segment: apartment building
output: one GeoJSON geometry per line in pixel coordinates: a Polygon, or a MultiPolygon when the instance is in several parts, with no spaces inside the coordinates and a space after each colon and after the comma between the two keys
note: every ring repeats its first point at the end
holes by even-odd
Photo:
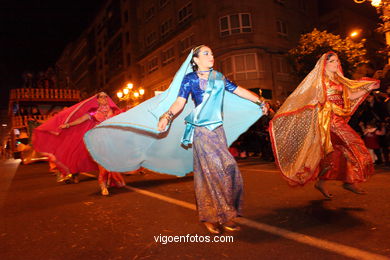
{"type": "Polygon", "coordinates": [[[200,44],[206,44],[212,48],[216,60],[215,69],[221,71],[230,79],[247,89],[262,89],[265,97],[275,100],[283,100],[295,88],[297,83],[285,58],[286,52],[297,44],[300,34],[311,31],[318,20],[318,1],[292,0],[226,0],[222,1],[211,0],[109,0],[104,3],[94,19],[78,40],[68,45],[61,59],[57,63],[64,67],[74,85],[88,93],[92,93],[97,89],[103,89],[113,95],[130,81],[134,86],[145,90],[145,99],[155,95],[155,91],[162,91],[167,88],[175,73],[192,48],[200,44]]]}

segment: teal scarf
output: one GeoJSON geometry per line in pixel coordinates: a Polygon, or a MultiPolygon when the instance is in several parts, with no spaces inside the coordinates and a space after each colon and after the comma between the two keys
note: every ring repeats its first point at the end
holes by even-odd
{"type": "Polygon", "coordinates": [[[173,121],[168,130],[161,133],[157,130],[158,118],[167,111],[177,98],[184,76],[192,71],[190,64],[192,56],[191,52],[176,74],[169,88],[164,92],[123,113],[109,119],[96,126],[85,134],[84,141],[93,159],[109,171],[124,172],[135,170],[141,166],[157,172],[183,176],[193,170],[193,153],[191,147],[183,147],[181,141],[185,144],[191,144],[194,126],[204,126],[212,130],[222,124],[222,117],[227,139],[229,145],[251,126],[262,114],[261,109],[255,104],[224,90],[223,74],[215,71],[211,73],[202,103],[197,108],[190,99],[183,110],[173,121]]]}

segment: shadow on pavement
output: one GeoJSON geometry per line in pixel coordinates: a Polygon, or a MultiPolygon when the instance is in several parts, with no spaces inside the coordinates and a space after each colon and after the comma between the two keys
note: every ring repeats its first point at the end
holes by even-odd
{"type": "MultiPolygon", "coordinates": [[[[351,229],[361,226],[368,226],[367,222],[353,215],[352,212],[362,212],[366,209],[353,207],[328,208],[326,205],[327,200],[312,200],[308,205],[301,207],[283,208],[275,209],[274,213],[257,217],[248,217],[252,220],[277,227],[285,229],[289,231],[306,234],[310,234],[314,233],[319,234],[328,234],[344,232],[351,229]]],[[[275,239],[280,239],[280,237],[275,235],[245,227],[244,227],[242,232],[236,235],[238,239],[254,243],[257,243],[264,240],[275,239]]]]}

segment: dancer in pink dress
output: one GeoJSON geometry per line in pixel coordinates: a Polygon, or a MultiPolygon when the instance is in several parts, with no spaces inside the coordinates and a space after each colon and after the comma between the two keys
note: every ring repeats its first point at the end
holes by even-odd
{"type": "Polygon", "coordinates": [[[36,150],[49,156],[56,165],[60,172],[60,176],[59,181],[68,181],[72,178],[74,183],[78,183],[78,174],[81,172],[89,172],[99,170],[99,184],[102,190],[102,195],[108,195],[108,186],[125,186],[124,181],[120,173],[110,172],[99,166],[90,156],[83,142],[83,137],[86,132],[105,120],[115,115],[120,113],[120,110],[104,91],[98,94],[62,111],[58,114],[34,130],[33,145],[36,150]]]}

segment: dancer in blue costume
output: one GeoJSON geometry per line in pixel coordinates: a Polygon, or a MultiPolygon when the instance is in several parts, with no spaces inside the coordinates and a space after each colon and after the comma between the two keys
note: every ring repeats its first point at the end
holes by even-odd
{"type": "Polygon", "coordinates": [[[211,49],[206,46],[202,45],[193,49],[175,76],[168,90],[128,111],[105,121],[87,133],[84,138],[87,147],[94,159],[105,168],[111,171],[129,171],[137,169],[141,166],[159,172],[182,176],[194,170],[195,191],[200,220],[204,222],[209,231],[216,234],[221,233],[221,228],[232,231],[240,229],[233,221],[241,212],[242,193],[243,189],[241,175],[234,159],[228,151],[228,147],[239,135],[250,127],[264,113],[259,107],[261,103],[258,96],[253,93],[230,82],[220,73],[212,69],[214,60],[211,49]],[[194,102],[186,100],[190,93],[194,102]]]}

